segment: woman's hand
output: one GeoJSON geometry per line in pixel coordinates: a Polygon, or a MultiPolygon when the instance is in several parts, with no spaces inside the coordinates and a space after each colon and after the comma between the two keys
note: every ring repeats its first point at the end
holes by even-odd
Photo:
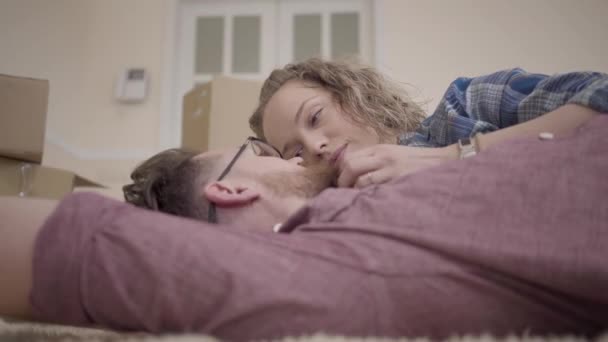
{"type": "Polygon", "coordinates": [[[383,144],[368,147],[352,153],[345,154],[339,166],[339,176],[337,182],[338,187],[355,187],[359,188],[372,184],[380,184],[391,180],[403,175],[417,171],[440,164],[446,161],[458,158],[458,147],[455,145],[439,148],[425,148],[383,144]]]}

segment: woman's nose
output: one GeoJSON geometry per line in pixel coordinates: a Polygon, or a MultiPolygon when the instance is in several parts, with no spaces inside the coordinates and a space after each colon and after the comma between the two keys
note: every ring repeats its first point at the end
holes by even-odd
{"type": "Polygon", "coordinates": [[[308,151],[308,155],[309,155],[315,159],[315,161],[319,161],[320,160],[329,158],[329,152],[327,147],[328,147],[326,142],[311,142],[304,147],[306,147],[308,151]]]}
{"type": "Polygon", "coordinates": [[[327,159],[329,158],[329,152],[327,148],[327,144],[325,143],[322,143],[318,144],[316,149],[314,152],[315,156],[320,160],[327,159]]]}

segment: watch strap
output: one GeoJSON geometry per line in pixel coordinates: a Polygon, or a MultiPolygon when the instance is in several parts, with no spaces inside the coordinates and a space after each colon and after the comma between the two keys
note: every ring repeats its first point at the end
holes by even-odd
{"type": "Polygon", "coordinates": [[[459,159],[463,159],[475,156],[477,154],[477,150],[476,145],[474,139],[468,138],[463,138],[458,140],[459,155],[459,159]]]}

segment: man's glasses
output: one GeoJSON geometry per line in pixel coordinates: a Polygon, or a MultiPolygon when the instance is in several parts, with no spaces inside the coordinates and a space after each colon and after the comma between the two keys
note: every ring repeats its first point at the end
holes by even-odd
{"type": "MultiPolygon", "coordinates": [[[[242,145],[227,166],[220,175],[216,181],[220,181],[224,179],[240,156],[241,156],[248,146],[252,148],[251,149],[256,156],[262,156],[277,157],[282,159],[282,155],[277,149],[260,139],[253,137],[248,137],[244,144],[242,145]]],[[[213,223],[217,223],[216,211],[216,207],[214,203],[210,202],[209,206],[208,217],[208,222],[213,223]]]]}

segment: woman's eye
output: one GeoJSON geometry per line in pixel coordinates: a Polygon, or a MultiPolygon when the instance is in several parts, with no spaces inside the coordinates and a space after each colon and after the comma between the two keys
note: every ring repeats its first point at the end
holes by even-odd
{"type": "Polygon", "coordinates": [[[310,120],[311,126],[315,126],[316,125],[318,121],[320,116],[323,109],[322,108],[320,109],[312,115],[310,120]]]}

